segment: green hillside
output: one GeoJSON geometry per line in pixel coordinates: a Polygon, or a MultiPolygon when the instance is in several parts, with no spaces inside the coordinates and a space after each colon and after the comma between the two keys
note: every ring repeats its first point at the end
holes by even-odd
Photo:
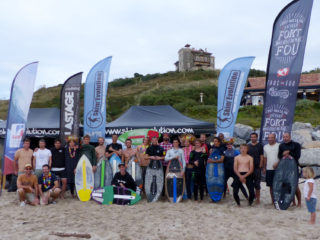
{"type": "MultiPolygon", "coordinates": [[[[216,122],[217,106],[217,79],[220,71],[198,71],[181,73],[177,72],[169,72],[162,74],[148,74],[144,76],[137,73],[131,78],[127,78],[117,79],[109,83],[107,103],[107,117],[108,121],[112,121],[118,117],[132,105],[164,105],[169,104],[185,115],[198,119],[212,122],[216,122]],[[201,91],[204,95],[204,103],[200,104],[200,95],[201,91]]],[[[60,103],[60,96],[61,84],[54,87],[38,89],[34,94],[31,107],[35,108],[50,107],[59,107],[60,103]]],[[[312,101],[298,101],[295,116],[296,121],[310,122],[314,125],[320,124],[320,103],[312,101]]],[[[248,106],[240,109],[237,122],[250,125],[256,128],[260,127],[262,112],[262,106],[248,106]]],[[[5,120],[9,101],[0,101],[0,118],[5,120]]],[[[249,76],[265,76],[265,72],[263,71],[252,69],[249,76]]],[[[81,98],[81,116],[83,113],[83,92],[84,86],[83,84],[81,98]]]]}

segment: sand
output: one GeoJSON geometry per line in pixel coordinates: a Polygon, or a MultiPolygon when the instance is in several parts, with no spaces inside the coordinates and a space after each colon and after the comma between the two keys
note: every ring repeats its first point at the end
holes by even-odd
{"type": "MultiPolygon", "coordinates": [[[[190,201],[177,204],[173,204],[163,200],[156,203],[147,203],[145,199],[133,206],[119,206],[115,205],[109,206],[100,205],[93,201],[81,202],[67,194],[67,199],[59,201],[54,205],[31,207],[33,206],[20,207],[15,193],[7,193],[5,190],[0,198],[0,239],[82,239],[74,237],[63,238],[49,234],[54,232],[90,234],[92,239],[198,239],[320,239],[320,217],[315,225],[308,225],[310,216],[303,200],[301,208],[292,207],[285,211],[278,211],[273,208],[269,194],[269,189],[262,183],[261,197],[262,196],[261,204],[248,207],[242,195],[242,207],[237,207],[231,194],[227,194],[226,198],[219,203],[212,203],[208,197],[201,203],[190,201]]],[[[320,194],[320,181],[317,179],[317,194],[320,194]]],[[[300,184],[301,191],[304,184],[300,184]]],[[[319,212],[319,203],[317,208],[319,212]]]]}

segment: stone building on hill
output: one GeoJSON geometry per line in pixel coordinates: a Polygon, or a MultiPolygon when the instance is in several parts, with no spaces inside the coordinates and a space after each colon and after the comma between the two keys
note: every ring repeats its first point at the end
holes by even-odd
{"type": "Polygon", "coordinates": [[[215,57],[205,49],[206,50],[200,49],[198,50],[194,48],[190,48],[190,44],[186,44],[185,46],[178,51],[179,57],[179,62],[178,60],[175,64],[176,68],[177,71],[182,72],[189,71],[193,71],[202,69],[203,70],[214,70],[215,68],[215,57]]]}
{"type": "MultiPolygon", "coordinates": [[[[316,101],[320,101],[320,73],[311,73],[309,74],[302,74],[300,78],[297,97],[299,99],[307,99],[316,101]]],[[[265,86],[266,78],[264,77],[255,77],[253,78],[249,78],[246,86],[244,92],[242,104],[251,105],[256,105],[263,104],[263,98],[265,90],[265,86]]]]}

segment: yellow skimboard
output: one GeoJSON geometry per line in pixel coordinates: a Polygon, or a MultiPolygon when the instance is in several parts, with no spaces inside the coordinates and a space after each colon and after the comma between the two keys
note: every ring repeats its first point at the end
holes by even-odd
{"type": "Polygon", "coordinates": [[[91,198],[91,194],[93,190],[94,186],[94,176],[92,170],[92,166],[89,160],[86,155],[82,155],[77,165],[76,169],[75,180],[75,184],[78,197],[80,201],[89,201],[91,198]]]}

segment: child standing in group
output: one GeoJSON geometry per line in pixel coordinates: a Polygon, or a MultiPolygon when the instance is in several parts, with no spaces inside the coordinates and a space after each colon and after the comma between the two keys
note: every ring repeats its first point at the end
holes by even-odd
{"type": "Polygon", "coordinates": [[[308,167],[304,168],[303,169],[303,176],[307,179],[304,184],[304,195],[306,202],[307,207],[309,212],[311,213],[310,224],[315,224],[316,216],[316,207],[317,199],[315,191],[315,185],[314,176],[314,172],[312,168],[308,167]]]}

